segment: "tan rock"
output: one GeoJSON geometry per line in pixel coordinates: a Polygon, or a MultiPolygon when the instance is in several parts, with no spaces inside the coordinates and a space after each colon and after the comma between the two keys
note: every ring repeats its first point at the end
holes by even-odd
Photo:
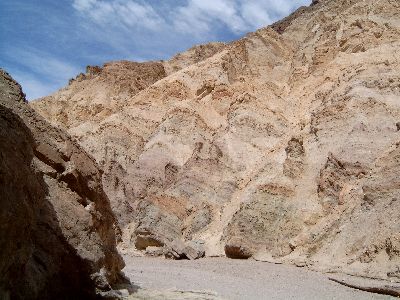
{"type": "Polygon", "coordinates": [[[261,29],[229,44],[206,45],[192,49],[166,62],[155,62],[130,68],[128,62],[115,62],[100,71],[96,69],[53,95],[30,104],[50,122],[66,129],[96,160],[105,170],[102,182],[123,227],[133,221],[166,244],[176,239],[205,240],[206,255],[225,255],[224,251],[243,253],[246,257],[259,253],[268,253],[276,260],[308,265],[321,270],[333,269],[361,275],[384,278],[398,266],[397,244],[394,240],[399,229],[397,181],[399,163],[397,159],[400,84],[400,25],[398,18],[400,8],[397,1],[349,0],[316,1],[269,27],[261,29]],[[144,73],[145,84],[127,90],[125,85],[138,75],[138,70],[144,73]]]}
{"type": "Polygon", "coordinates": [[[185,242],[181,240],[177,239],[168,244],[165,253],[166,258],[179,259],[188,259],[193,260],[198,259],[204,257],[205,253],[203,246],[204,242],[196,241],[185,242]]]}

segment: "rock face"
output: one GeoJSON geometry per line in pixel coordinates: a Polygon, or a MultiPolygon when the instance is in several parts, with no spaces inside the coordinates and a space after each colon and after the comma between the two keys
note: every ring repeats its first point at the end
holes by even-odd
{"type": "Polygon", "coordinates": [[[35,112],[27,103],[19,85],[6,73],[0,70],[0,233],[0,299],[96,299],[110,291],[112,285],[119,280],[121,270],[124,264],[116,249],[116,238],[117,224],[101,184],[101,174],[94,160],[89,156],[62,131],[53,127],[35,112]]]}
{"type": "Polygon", "coordinates": [[[398,246],[400,228],[398,192],[399,163],[397,155],[399,138],[400,56],[400,5],[398,1],[348,0],[323,0],[302,8],[283,20],[229,44],[206,45],[192,49],[165,62],[143,64],[136,75],[123,66],[112,72],[123,75],[119,81],[98,74],[88,75],[53,95],[32,103],[33,107],[51,122],[66,129],[96,160],[104,169],[103,181],[112,204],[123,226],[129,223],[129,243],[134,247],[136,238],[149,237],[158,245],[167,245],[178,239],[205,241],[206,255],[225,255],[244,258],[256,255],[324,270],[336,270],[373,277],[399,280],[396,271],[400,261],[398,246]],[[125,76],[147,78],[140,91],[118,92],[125,76]]]}

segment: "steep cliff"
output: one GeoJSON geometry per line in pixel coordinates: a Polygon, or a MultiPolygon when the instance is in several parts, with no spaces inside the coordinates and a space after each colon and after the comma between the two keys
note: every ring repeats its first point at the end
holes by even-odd
{"type": "Polygon", "coordinates": [[[116,249],[116,233],[119,229],[108,200],[101,183],[101,174],[94,160],[72,141],[68,135],[52,126],[30,108],[20,87],[8,74],[0,69],[0,249],[0,299],[95,299],[112,294],[112,285],[120,281],[121,277],[120,271],[124,264],[116,249]]]}
{"type": "MultiPolygon", "coordinates": [[[[400,5],[398,1],[324,0],[303,8],[278,23],[250,34],[240,40],[218,47],[205,45],[198,60],[193,59],[193,51],[176,57],[188,62],[176,61],[153,63],[164,68],[164,72],[140,71],[134,76],[150,78],[139,92],[109,94],[123,82],[109,79],[100,83],[101,75],[83,79],[50,96],[32,103],[33,107],[51,122],[66,129],[96,160],[104,169],[103,181],[114,208],[126,227],[125,241],[133,247],[136,237],[150,245],[167,245],[178,239],[204,242],[206,254],[289,262],[324,270],[336,270],[368,276],[398,280],[399,246],[399,219],[397,145],[399,141],[400,51],[400,5]],[[152,77],[148,74],[164,74],[152,77]]],[[[131,74],[121,68],[116,74],[131,74]]]]}

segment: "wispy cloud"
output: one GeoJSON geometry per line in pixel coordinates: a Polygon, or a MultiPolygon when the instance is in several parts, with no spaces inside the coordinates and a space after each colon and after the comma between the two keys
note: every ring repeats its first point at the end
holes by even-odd
{"type": "Polygon", "coordinates": [[[146,29],[152,30],[156,30],[163,25],[163,19],[153,8],[153,7],[147,4],[143,4],[130,0],[126,1],[122,0],[107,1],[95,0],[74,0],[73,7],[78,11],[84,14],[90,18],[95,22],[102,25],[112,25],[125,26],[126,28],[130,28],[134,26],[139,26],[146,29]]]}
{"type": "Polygon", "coordinates": [[[43,0],[37,1],[14,0],[0,2],[0,63],[0,67],[5,68],[21,82],[29,99],[46,95],[65,85],[69,79],[83,70],[86,65],[100,64],[112,60],[126,59],[139,61],[165,59],[196,44],[212,41],[227,41],[239,38],[243,34],[269,24],[285,16],[299,6],[311,4],[311,0],[149,0],[69,0],[63,1],[43,0]]]}
{"type": "Polygon", "coordinates": [[[288,14],[299,6],[310,4],[311,0],[262,0],[177,0],[171,1],[155,0],[151,1],[137,0],[73,0],[72,6],[81,18],[81,27],[85,28],[88,36],[100,42],[105,43],[128,59],[135,57],[141,57],[145,59],[164,59],[177,52],[193,45],[210,41],[220,40],[224,41],[237,38],[241,35],[267,25],[288,14]]]}
{"type": "Polygon", "coordinates": [[[192,34],[206,34],[212,31],[214,23],[219,23],[227,27],[231,31],[235,33],[242,33],[250,28],[239,12],[239,3],[234,1],[224,0],[217,1],[209,0],[190,0],[186,5],[177,8],[172,15],[172,20],[170,20],[177,31],[181,31],[188,32],[192,34]]]}
{"type": "Polygon", "coordinates": [[[163,11],[158,9],[159,4],[158,1],[153,1],[153,6],[144,2],[136,0],[74,0],[73,7],[78,11],[88,17],[94,22],[100,25],[122,25],[135,30],[139,28],[146,29],[151,31],[160,32],[168,31],[177,34],[192,34],[197,35],[212,34],[216,27],[223,27],[234,34],[239,34],[256,29],[261,26],[266,26],[301,5],[309,4],[310,0],[266,0],[262,1],[252,0],[188,0],[181,2],[178,6],[175,1],[171,1],[163,11]]]}

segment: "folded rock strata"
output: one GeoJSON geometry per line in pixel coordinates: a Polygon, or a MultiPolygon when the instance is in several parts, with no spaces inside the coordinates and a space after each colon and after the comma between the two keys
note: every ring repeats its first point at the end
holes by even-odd
{"type": "Polygon", "coordinates": [[[131,229],[128,241],[134,247],[136,237],[145,233],[164,245],[177,239],[205,241],[206,255],[225,255],[244,258],[263,253],[275,260],[310,266],[322,270],[340,270],[349,273],[399,281],[394,275],[400,262],[399,246],[398,153],[400,112],[399,108],[400,86],[400,29],[398,1],[348,0],[323,0],[302,8],[283,20],[228,44],[213,44],[195,48],[168,61],[143,63],[114,62],[84,76],[52,95],[30,104],[51,123],[66,129],[96,160],[104,170],[103,180],[106,192],[122,226],[131,229]],[[127,90],[126,82],[134,86],[127,90]]]}

